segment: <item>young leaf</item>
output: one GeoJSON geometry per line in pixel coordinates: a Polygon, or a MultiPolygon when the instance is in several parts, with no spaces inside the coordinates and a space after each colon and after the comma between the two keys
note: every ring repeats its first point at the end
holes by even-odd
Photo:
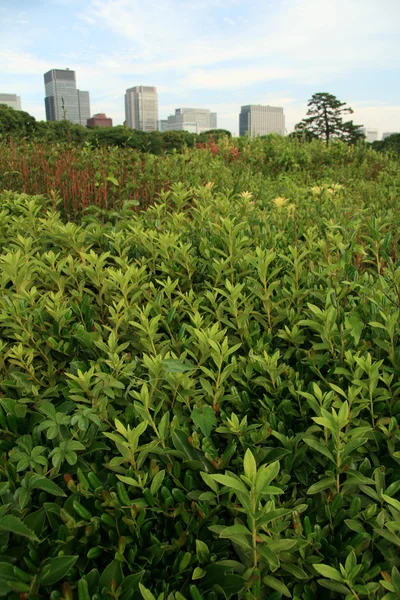
{"type": "Polygon", "coordinates": [[[280,465],[279,461],[275,461],[268,465],[264,465],[258,470],[255,481],[256,489],[256,493],[272,493],[264,490],[268,487],[271,482],[276,478],[278,474],[280,469],[280,465]]]}
{"type": "Polygon", "coordinates": [[[244,469],[245,475],[253,484],[255,480],[257,473],[257,468],[255,459],[249,447],[246,451],[244,459],[244,469]]]}
{"type": "Polygon", "coordinates": [[[151,593],[151,591],[146,588],[143,584],[139,583],[139,588],[144,600],[156,600],[155,596],[151,593]]]}

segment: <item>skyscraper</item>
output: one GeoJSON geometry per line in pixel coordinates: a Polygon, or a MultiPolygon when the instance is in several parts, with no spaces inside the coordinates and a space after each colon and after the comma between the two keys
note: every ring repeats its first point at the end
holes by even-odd
{"type": "Polygon", "coordinates": [[[200,133],[217,127],[217,114],[212,112],[208,109],[184,108],[175,109],[175,115],[168,116],[167,129],[168,131],[175,130],[182,130],[194,133],[200,133]]]}
{"type": "Polygon", "coordinates": [[[87,120],[90,116],[90,105],[89,92],[78,90],[76,86],[76,78],[75,71],[67,69],[54,69],[44,74],[45,92],[45,101],[46,117],[47,121],[60,121],[64,119],[68,120],[75,124],[80,124],[86,126],[87,120]]]}
{"type": "Polygon", "coordinates": [[[158,99],[156,87],[146,86],[136,86],[126,90],[125,99],[125,107],[126,123],[128,127],[138,130],[150,132],[158,129],[158,99]]]}
{"type": "Polygon", "coordinates": [[[21,107],[21,98],[15,94],[12,94],[0,93],[0,104],[4,104],[14,109],[15,110],[22,110],[21,107]]]}
{"type": "Polygon", "coordinates": [[[241,107],[241,112],[239,116],[239,135],[242,136],[248,134],[249,137],[254,137],[262,135],[266,135],[272,133],[277,133],[281,135],[285,135],[285,119],[283,111],[283,108],[279,107],[256,105],[247,105],[241,107]]]}

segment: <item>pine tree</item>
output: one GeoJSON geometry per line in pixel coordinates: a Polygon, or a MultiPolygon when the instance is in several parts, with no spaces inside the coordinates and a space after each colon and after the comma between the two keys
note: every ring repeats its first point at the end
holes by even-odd
{"type": "Polygon", "coordinates": [[[364,135],[361,131],[361,125],[355,125],[352,120],[344,122],[341,115],[352,114],[354,111],[344,103],[337,99],[334,95],[327,93],[317,93],[312,96],[308,103],[308,108],[307,117],[295,126],[295,136],[307,139],[319,138],[324,139],[327,145],[331,140],[338,139],[352,144],[358,140],[363,139],[364,135]]]}

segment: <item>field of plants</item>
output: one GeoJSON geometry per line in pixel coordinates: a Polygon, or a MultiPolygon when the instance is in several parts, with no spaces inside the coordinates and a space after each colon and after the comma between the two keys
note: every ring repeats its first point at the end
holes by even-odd
{"type": "Polygon", "coordinates": [[[394,600],[400,597],[400,287],[399,230],[400,161],[360,145],[306,143],[272,137],[251,142],[232,140],[159,156],[122,149],[0,141],[0,597],[16,600],[221,600],[340,599],[394,600]]]}

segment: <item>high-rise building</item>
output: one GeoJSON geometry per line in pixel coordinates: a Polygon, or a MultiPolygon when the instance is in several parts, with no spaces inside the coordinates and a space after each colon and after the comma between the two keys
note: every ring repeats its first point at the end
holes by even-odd
{"type": "Polygon", "coordinates": [[[175,110],[175,115],[168,116],[167,125],[167,131],[182,130],[194,133],[200,133],[217,127],[217,114],[212,112],[208,109],[186,108],[180,108],[175,110]]]}
{"type": "Polygon", "coordinates": [[[126,123],[128,127],[138,130],[150,132],[158,129],[158,98],[156,88],[151,86],[136,86],[126,90],[125,99],[125,107],[126,123]]]}
{"type": "Polygon", "coordinates": [[[112,127],[113,123],[112,124],[112,119],[107,117],[104,113],[100,113],[96,114],[87,120],[87,126],[90,127],[112,127]]]}
{"type": "Polygon", "coordinates": [[[164,119],[162,119],[158,121],[158,131],[163,133],[163,132],[167,131],[168,120],[164,119]]]}
{"type": "Polygon", "coordinates": [[[384,132],[382,135],[382,140],[385,140],[386,138],[391,136],[394,135],[398,134],[400,132],[384,132]]]}
{"type": "Polygon", "coordinates": [[[76,78],[75,71],[68,69],[53,69],[44,74],[45,92],[45,101],[46,117],[47,121],[60,121],[65,119],[70,121],[75,124],[80,124],[86,126],[88,117],[90,119],[90,105],[89,92],[78,90],[76,86],[76,78]]]}
{"type": "Polygon", "coordinates": [[[19,95],[13,94],[0,93],[0,104],[4,104],[14,109],[15,110],[22,110],[21,107],[21,99],[19,95]]]}
{"type": "Polygon", "coordinates": [[[365,140],[370,143],[377,141],[378,137],[378,131],[379,130],[366,127],[362,127],[360,130],[365,136],[365,140]]]}
{"type": "Polygon", "coordinates": [[[239,116],[239,135],[242,136],[247,134],[249,137],[253,137],[265,135],[272,133],[277,133],[281,135],[285,135],[285,120],[283,108],[279,107],[256,105],[247,105],[241,107],[241,112],[239,116]]]}

